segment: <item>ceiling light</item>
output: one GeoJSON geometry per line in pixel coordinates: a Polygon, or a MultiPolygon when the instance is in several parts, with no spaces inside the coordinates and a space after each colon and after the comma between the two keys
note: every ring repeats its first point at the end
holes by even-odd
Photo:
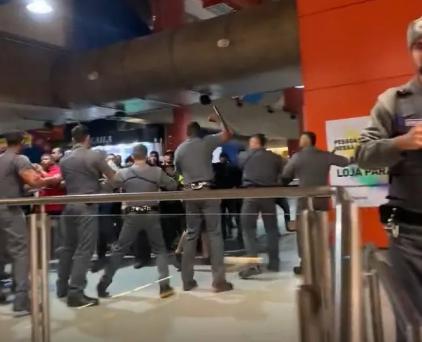
{"type": "Polygon", "coordinates": [[[300,86],[295,86],[295,88],[299,89],[303,89],[304,87],[304,85],[298,85],[300,86]]]}
{"type": "Polygon", "coordinates": [[[47,14],[52,12],[53,10],[53,8],[47,1],[43,0],[32,0],[26,7],[28,11],[29,11],[36,14],[47,14]]]}

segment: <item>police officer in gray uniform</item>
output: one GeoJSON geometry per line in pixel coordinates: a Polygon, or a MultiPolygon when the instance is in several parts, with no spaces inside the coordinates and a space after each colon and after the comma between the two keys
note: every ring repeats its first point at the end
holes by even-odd
{"type": "MultiPolygon", "coordinates": [[[[113,245],[112,254],[104,274],[97,287],[99,297],[108,297],[107,287],[111,284],[114,275],[118,269],[124,257],[136,239],[140,230],[145,230],[153,253],[156,255],[156,261],[159,274],[160,284],[160,297],[165,298],[173,295],[174,291],[169,284],[169,272],[167,256],[167,250],[164,241],[161,226],[159,212],[159,205],[158,201],[139,201],[135,202],[127,203],[126,214],[124,224],[118,241],[113,245]]],[[[149,192],[158,192],[160,188],[168,190],[177,190],[178,184],[175,180],[170,177],[159,167],[155,166],[151,166],[147,164],[148,150],[144,145],[139,145],[134,148],[132,155],[136,163],[129,168],[120,170],[116,175],[113,182],[115,186],[121,187],[123,191],[128,193],[149,192]]]]}
{"type": "MultiPolygon", "coordinates": [[[[0,206],[0,232],[2,241],[6,241],[5,245],[13,260],[14,277],[16,284],[16,293],[13,308],[14,312],[22,312],[29,311],[28,290],[28,261],[27,228],[24,215],[20,207],[0,206]]],[[[62,177],[52,177],[41,179],[40,175],[35,171],[31,163],[27,157],[20,154],[23,144],[24,134],[21,132],[14,132],[6,135],[8,147],[6,151],[0,154],[0,199],[24,197],[24,185],[28,185],[35,188],[54,186],[60,183],[62,177]]]]}
{"type": "MultiPolygon", "coordinates": [[[[299,144],[302,150],[295,154],[288,162],[283,172],[283,180],[286,185],[296,178],[299,178],[299,186],[304,187],[309,187],[324,186],[328,185],[329,177],[329,173],[331,166],[347,167],[351,161],[345,157],[334,154],[336,153],[321,150],[316,147],[317,137],[315,133],[311,132],[303,132],[300,138],[299,144]]],[[[315,198],[313,201],[313,209],[320,211],[328,211],[330,206],[330,198],[315,198]]],[[[298,201],[297,213],[299,213],[307,208],[307,199],[303,198],[298,201]]],[[[297,230],[298,248],[299,255],[301,258],[302,252],[300,241],[300,230],[297,230]]],[[[302,272],[301,266],[294,267],[294,273],[299,274],[302,272]]]]}
{"type": "MultiPolygon", "coordinates": [[[[357,151],[356,158],[358,163],[362,168],[369,169],[390,168],[389,204],[382,210],[384,223],[388,221],[392,228],[390,254],[396,273],[419,312],[422,316],[422,17],[410,23],[408,30],[408,46],[417,70],[416,75],[407,84],[389,89],[379,96],[378,100],[371,113],[371,120],[368,127],[364,130],[361,136],[361,144],[357,151]]],[[[399,335],[399,341],[405,338],[399,335]]]]}
{"type": "MultiPolygon", "coordinates": [[[[269,271],[278,272],[280,264],[279,255],[279,245],[278,226],[276,210],[275,199],[244,199],[242,209],[241,224],[245,246],[249,257],[257,257],[258,253],[258,247],[256,237],[257,220],[260,213],[265,226],[267,241],[267,249],[269,258],[269,262],[267,267],[269,271]]],[[[256,134],[249,139],[249,151],[240,153],[239,158],[239,166],[243,171],[243,176],[242,187],[267,187],[281,184],[280,183],[284,162],[282,158],[271,151],[267,151],[265,147],[267,140],[263,134],[256,134]]],[[[260,266],[256,264],[252,264],[238,274],[241,278],[246,279],[252,276],[262,273],[260,266]]]]}
{"type": "MultiPolygon", "coordinates": [[[[232,284],[226,281],[225,277],[224,254],[224,248],[220,224],[220,201],[216,200],[207,200],[203,201],[186,201],[187,234],[182,261],[182,278],[185,291],[189,291],[197,287],[197,283],[194,279],[194,261],[196,253],[197,241],[201,231],[201,225],[203,218],[205,221],[205,226],[208,234],[210,245],[210,253],[213,277],[213,287],[216,292],[228,291],[233,289],[232,284]]],[[[212,184],[214,177],[212,162],[213,151],[219,146],[230,139],[232,137],[232,133],[223,122],[221,134],[208,135],[202,138],[200,125],[196,122],[191,122],[187,128],[187,133],[188,139],[181,144],[177,149],[175,153],[175,162],[176,170],[184,176],[185,191],[200,191],[203,189],[209,189],[212,184]]]]}
{"type": "MultiPolygon", "coordinates": [[[[295,178],[299,179],[299,186],[304,187],[309,187],[324,186],[328,185],[329,177],[329,173],[331,166],[347,167],[351,161],[345,157],[334,154],[336,153],[321,150],[316,147],[317,138],[315,133],[311,132],[303,132],[300,138],[299,144],[301,148],[301,151],[293,155],[287,164],[283,172],[283,178],[285,182],[289,183],[295,178]]],[[[329,211],[330,198],[316,198],[313,202],[314,210],[329,211]]],[[[298,208],[298,212],[307,208],[307,198],[299,199],[298,208]]]]}
{"type": "MultiPolygon", "coordinates": [[[[97,241],[98,227],[98,205],[79,203],[67,205],[63,213],[64,232],[63,237],[63,247],[59,259],[57,287],[57,297],[62,298],[67,297],[67,306],[74,307],[98,304],[98,299],[90,298],[83,293],[86,286],[86,276],[97,241]]],[[[68,195],[85,194],[93,194],[100,193],[102,189],[100,179],[104,176],[111,180],[115,174],[106,161],[101,153],[90,149],[90,137],[86,126],[79,125],[72,129],[72,136],[74,144],[73,151],[62,160],[60,164],[68,195]]]]}

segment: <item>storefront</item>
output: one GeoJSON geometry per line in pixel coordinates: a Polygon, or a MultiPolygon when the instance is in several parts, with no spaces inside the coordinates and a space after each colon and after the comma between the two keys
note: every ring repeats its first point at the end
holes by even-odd
{"type": "MultiPolygon", "coordinates": [[[[130,155],[134,146],[141,143],[147,146],[149,152],[156,151],[161,155],[163,154],[163,147],[164,127],[161,125],[128,125],[125,130],[121,129],[121,122],[110,120],[97,120],[84,124],[88,127],[91,134],[91,140],[94,149],[104,151],[108,154],[113,154],[122,156],[123,161],[130,155]]],[[[71,130],[75,125],[75,124],[66,126],[66,141],[71,142],[71,130]]]]}

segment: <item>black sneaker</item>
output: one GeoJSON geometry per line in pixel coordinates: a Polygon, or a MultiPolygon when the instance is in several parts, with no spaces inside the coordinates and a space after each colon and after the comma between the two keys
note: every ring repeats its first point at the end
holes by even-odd
{"type": "Polygon", "coordinates": [[[190,291],[198,287],[198,282],[197,284],[196,280],[193,280],[187,283],[184,283],[183,286],[184,291],[190,291]]]}
{"type": "Polygon", "coordinates": [[[293,269],[294,274],[297,275],[301,275],[302,273],[302,267],[300,266],[295,266],[293,269]]]}
{"type": "Polygon", "coordinates": [[[107,293],[107,289],[111,282],[109,282],[105,280],[102,278],[98,284],[97,287],[97,292],[99,297],[101,298],[105,298],[110,297],[110,295],[108,291],[107,293]]]}
{"type": "Polygon", "coordinates": [[[169,285],[161,285],[160,288],[160,298],[162,299],[170,297],[174,295],[175,293],[174,289],[169,285]]]}
{"type": "Polygon", "coordinates": [[[217,284],[214,283],[213,286],[214,292],[218,293],[223,292],[231,291],[234,288],[232,283],[225,281],[225,282],[217,284]]]}
{"type": "Polygon", "coordinates": [[[68,283],[63,283],[62,281],[58,280],[56,283],[56,293],[58,298],[63,298],[67,297],[69,289],[68,283]]]}
{"type": "Polygon", "coordinates": [[[239,272],[239,277],[242,279],[247,279],[253,276],[255,276],[263,273],[260,267],[258,266],[253,266],[239,272]]]}
{"type": "Polygon", "coordinates": [[[87,296],[82,292],[77,292],[75,293],[70,293],[68,296],[67,301],[67,305],[70,307],[94,306],[99,305],[99,300],[96,298],[92,298],[87,296]]]}

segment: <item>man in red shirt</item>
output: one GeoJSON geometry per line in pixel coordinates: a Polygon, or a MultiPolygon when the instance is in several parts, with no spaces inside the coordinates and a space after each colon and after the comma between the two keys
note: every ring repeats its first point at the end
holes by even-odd
{"type": "MultiPolygon", "coordinates": [[[[61,171],[59,166],[55,162],[53,158],[50,154],[44,154],[41,159],[41,164],[43,171],[42,176],[45,177],[61,176],[61,171]]],[[[60,184],[54,187],[45,188],[40,191],[40,197],[53,196],[60,196],[66,194],[64,187],[60,184]]],[[[64,205],[58,204],[51,204],[46,206],[46,212],[51,215],[60,215],[64,208],[64,205]]]]}
{"type": "MultiPolygon", "coordinates": [[[[50,204],[45,206],[46,213],[48,214],[51,220],[52,232],[54,247],[53,251],[59,252],[59,249],[62,244],[62,235],[60,229],[60,216],[65,206],[61,204],[50,204]]],[[[61,176],[61,171],[59,165],[57,165],[52,155],[48,154],[44,154],[41,159],[42,177],[48,177],[61,176]]],[[[53,187],[43,188],[39,193],[39,197],[54,196],[60,196],[66,194],[65,189],[63,185],[59,184],[59,185],[53,187]]],[[[52,253],[52,257],[54,256],[52,253]]]]}

